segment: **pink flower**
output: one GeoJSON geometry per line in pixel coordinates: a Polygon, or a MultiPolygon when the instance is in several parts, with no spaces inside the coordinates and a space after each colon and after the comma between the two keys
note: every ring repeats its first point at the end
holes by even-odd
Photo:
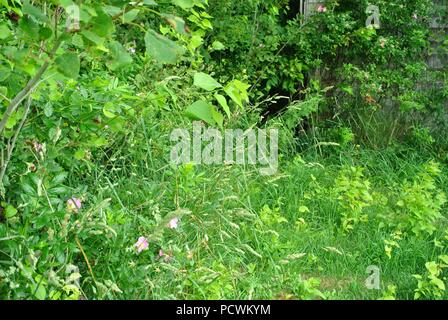
{"type": "Polygon", "coordinates": [[[413,17],[413,19],[417,20],[418,18],[417,14],[415,12],[412,17],[413,17]]]}
{"type": "Polygon", "coordinates": [[[385,48],[386,41],[385,40],[381,40],[380,42],[380,46],[383,48],[385,48]]]}
{"type": "Polygon", "coordinates": [[[143,251],[148,249],[148,244],[149,246],[147,239],[145,237],[141,236],[140,238],[139,236],[137,243],[136,241],[135,246],[136,248],[138,253],[142,252],[143,251]]]}
{"type": "Polygon", "coordinates": [[[173,256],[171,252],[167,253],[169,254],[165,253],[162,249],[160,249],[158,254],[157,259],[162,259],[163,257],[163,261],[168,262],[170,262],[172,260],[173,256]]]}
{"type": "Polygon", "coordinates": [[[174,218],[173,218],[168,222],[167,227],[171,229],[176,229],[178,226],[179,219],[176,217],[174,218]]]}
{"type": "Polygon", "coordinates": [[[81,200],[75,197],[70,198],[72,199],[67,200],[67,207],[69,211],[78,212],[79,208],[80,210],[82,206],[81,200]]]}
{"type": "Polygon", "coordinates": [[[327,8],[325,6],[321,5],[320,4],[317,8],[317,11],[321,13],[323,13],[327,11],[327,8]]]}

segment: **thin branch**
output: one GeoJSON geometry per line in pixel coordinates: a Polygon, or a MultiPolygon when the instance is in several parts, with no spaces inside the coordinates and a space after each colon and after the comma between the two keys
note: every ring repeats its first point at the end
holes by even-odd
{"type": "Polygon", "coordinates": [[[62,42],[62,38],[58,38],[55,42],[53,49],[50,53],[48,58],[40,68],[34,77],[31,79],[23,90],[19,92],[11,102],[3,116],[2,120],[0,122],[0,135],[1,135],[5,127],[8,120],[12,114],[24,99],[26,99],[32,91],[36,88],[39,83],[40,79],[45,72],[48,68],[58,49],[62,42]]]}
{"type": "Polygon", "coordinates": [[[2,163],[2,165],[0,173],[0,185],[3,190],[3,184],[2,184],[4,176],[16,144],[17,140],[18,137],[26,121],[31,108],[32,99],[29,95],[27,102],[26,101],[25,111],[22,119],[14,135],[9,141],[7,147],[6,153],[6,157],[2,163]]]}

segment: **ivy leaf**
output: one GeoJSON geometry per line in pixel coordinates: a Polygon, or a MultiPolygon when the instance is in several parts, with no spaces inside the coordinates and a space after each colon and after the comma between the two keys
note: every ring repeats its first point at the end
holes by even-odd
{"type": "Polygon", "coordinates": [[[214,125],[218,122],[214,119],[220,117],[215,113],[219,113],[214,107],[214,106],[202,100],[198,100],[192,104],[186,109],[185,114],[190,118],[194,120],[201,120],[205,122],[210,125],[214,125]]]}
{"type": "Polygon", "coordinates": [[[222,87],[222,85],[220,84],[214,79],[209,75],[201,72],[197,73],[195,73],[194,78],[194,85],[208,91],[212,91],[215,89],[222,87]]]}
{"type": "Polygon", "coordinates": [[[55,62],[57,69],[60,73],[69,78],[71,78],[75,79],[78,77],[80,69],[80,63],[78,55],[75,53],[66,53],[56,58],[55,62]]]}
{"type": "Polygon", "coordinates": [[[148,30],[145,36],[145,40],[146,48],[147,53],[159,62],[171,64],[175,64],[179,56],[183,54],[185,49],[174,42],[157,33],[152,30],[148,30]]]}

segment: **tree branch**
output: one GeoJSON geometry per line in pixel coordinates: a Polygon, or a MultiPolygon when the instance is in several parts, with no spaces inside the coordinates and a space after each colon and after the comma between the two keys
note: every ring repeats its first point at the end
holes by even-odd
{"type": "Polygon", "coordinates": [[[18,93],[10,103],[0,122],[0,136],[5,128],[7,122],[12,114],[24,99],[26,99],[29,95],[36,87],[39,83],[39,81],[42,76],[48,68],[58,49],[62,42],[62,38],[61,37],[56,40],[53,48],[49,55],[48,59],[44,63],[33,78],[29,80],[29,81],[24,89],[18,93]]]}

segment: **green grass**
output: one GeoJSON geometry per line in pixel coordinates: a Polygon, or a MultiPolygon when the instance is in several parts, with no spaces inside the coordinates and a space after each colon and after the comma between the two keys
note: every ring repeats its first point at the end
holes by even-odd
{"type": "MultiPolygon", "coordinates": [[[[433,238],[442,239],[445,222],[433,236],[413,236],[410,232],[404,235],[399,248],[394,248],[390,259],[385,255],[384,240],[389,238],[394,230],[380,216],[386,208],[376,205],[367,208],[368,222],[358,223],[350,233],[342,233],[340,226],[340,206],[332,191],[335,179],[345,166],[361,166],[366,168],[365,176],[372,182],[372,190],[387,197],[397,191],[404,179],[413,180],[421,164],[429,161],[428,157],[406,148],[371,150],[354,146],[323,157],[311,150],[301,155],[302,162],[288,155],[281,159],[279,174],[269,177],[260,177],[256,168],[240,166],[197,166],[189,169],[177,169],[166,165],[167,135],[169,126],[160,121],[152,127],[142,121],[133,134],[116,145],[112,154],[105,154],[86,176],[78,177],[73,172],[71,184],[85,184],[87,201],[91,207],[106,199],[111,198],[111,207],[101,212],[95,211],[116,234],[109,238],[104,234],[89,238],[83,245],[97,281],[112,280],[122,292],[109,291],[104,297],[122,299],[304,299],[379,299],[388,285],[396,285],[398,299],[412,299],[417,283],[412,274],[425,274],[425,262],[433,260],[446,249],[434,247],[433,238]],[[177,215],[179,208],[189,211],[181,217],[179,229],[157,234],[157,224],[164,216],[177,215]],[[367,277],[366,268],[372,264],[381,268],[381,290],[368,290],[364,283],[367,277]],[[287,222],[262,221],[260,214],[266,204],[272,211],[276,210],[287,222]],[[148,250],[136,255],[133,245],[142,234],[152,240],[148,250]],[[156,258],[160,249],[170,254],[169,260],[156,258]],[[296,228],[296,223],[301,217],[306,224],[296,228]],[[300,210],[305,205],[310,211],[300,210]],[[315,284],[311,278],[320,279],[315,284]]],[[[82,255],[76,257],[82,276],[82,285],[86,296],[93,298],[95,285],[82,255]]],[[[442,175],[438,182],[439,189],[446,190],[448,176],[442,175]]]]}

